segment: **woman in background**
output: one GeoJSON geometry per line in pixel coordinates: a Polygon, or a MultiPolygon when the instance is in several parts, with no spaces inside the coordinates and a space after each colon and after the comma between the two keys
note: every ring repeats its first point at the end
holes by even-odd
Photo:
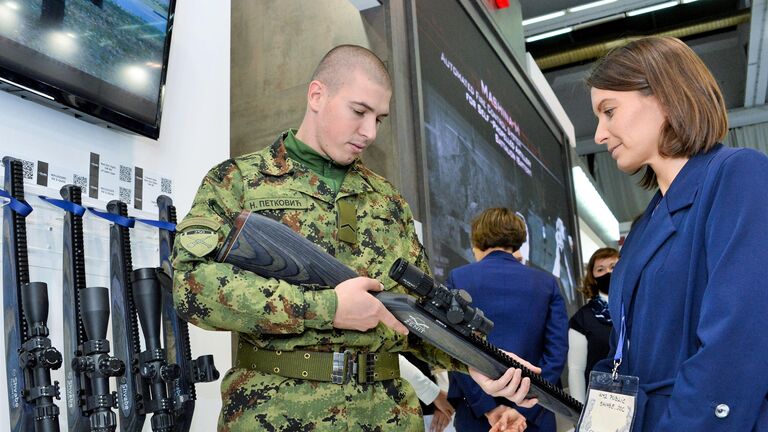
{"type": "Polygon", "coordinates": [[[569,322],[568,380],[570,394],[579,401],[584,402],[589,373],[597,362],[607,357],[609,350],[609,339],[612,327],[611,317],[608,308],[608,297],[611,275],[620,253],[614,248],[601,248],[594,252],[588,263],[581,291],[589,301],[572,316],[569,322]]]}

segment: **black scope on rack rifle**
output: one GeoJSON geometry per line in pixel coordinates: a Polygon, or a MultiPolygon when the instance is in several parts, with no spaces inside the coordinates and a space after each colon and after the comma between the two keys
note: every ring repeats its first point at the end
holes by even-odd
{"type": "Polygon", "coordinates": [[[493,327],[493,322],[484,316],[482,311],[471,306],[471,295],[465,291],[458,289],[451,290],[444,286],[435,282],[432,278],[417,267],[402,259],[397,259],[390,268],[389,277],[424,299],[424,308],[429,312],[439,318],[443,318],[448,323],[487,335],[493,327]]]}

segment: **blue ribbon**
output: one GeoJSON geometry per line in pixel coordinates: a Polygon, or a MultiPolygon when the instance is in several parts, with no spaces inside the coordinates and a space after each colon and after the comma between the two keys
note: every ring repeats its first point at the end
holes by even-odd
{"type": "Polygon", "coordinates": [[[84,207],[70,201],[60,199],[56,199],[48,197],[43,195],[39,195],[39,198],[48,203],[65,211],[73,214],[77,216],[83,216],[86,210],[84,207]]]}
{"type": "Polygon", "coordinates": [[[133,228],[135,223],[134,219],[130,217],[126,217],[110,213],[97,210],[92,207],[88,207],[88,210],[95,215],[123,227],[128,228],[133,228]]]}
{"type": "Polygon", "coordinates": [[[146,219],[142,219],[136,218],[135,220],[138,222],[171,232],[176,232],[176,224],[171,222],[155,220],[146,219]]]}
{"type": "Polygon", "coordinates": [[[16,213],[24,217],[28,216],[33,210],[33,209],[28,203],[18,200],[2,189],[0,189],[0,196],[9,200],[8,206],[16,213]]]}

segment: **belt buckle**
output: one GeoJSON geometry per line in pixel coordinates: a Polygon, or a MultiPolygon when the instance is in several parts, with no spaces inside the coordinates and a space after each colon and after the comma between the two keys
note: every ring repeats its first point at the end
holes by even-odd
{"type": "Polygon", "coordinates": [[[333,365],[331,379],[332,383],[341,385],[349,382],[353,376],[357,375],[357,365],[355,353],[349,350],[345,350],[342,352],[333,352],[333,365]]]}
{"type": "Polygon", "coordinates": [[[377,353],[367,353],[366,356],[365,375],[366,383],[371,383],[375,381],[375,368],[377,360],[377,353]]]}

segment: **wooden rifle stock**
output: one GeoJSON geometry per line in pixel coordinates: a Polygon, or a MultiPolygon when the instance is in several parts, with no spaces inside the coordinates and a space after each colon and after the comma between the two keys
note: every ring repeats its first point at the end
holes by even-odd
{"type": "MultiPolygon", "coordinates": [[[[234,220],[234,226],[215,258],[219,262],[224,262],[269,278],[281,279],[296,285],[309,284],[333,287],[344,281],[358,276],[355,272],[308,240],[281,223],[257,214],[245,211],[234,220]]],[[[531,378],[531,390],[528,396],[538,398],[540,405],[576,423],[582,410],[582,404],[551,383],[504,354],[501,350],[478,337],[464,336],[446,323],[440,321],[422,307],[423,301],[407,295],[382,292],[375,295],[413,334],[429,342],[453,357],[495,379],[500,377],[509,367],[522,368],[523,376],[531,378]]]]}

